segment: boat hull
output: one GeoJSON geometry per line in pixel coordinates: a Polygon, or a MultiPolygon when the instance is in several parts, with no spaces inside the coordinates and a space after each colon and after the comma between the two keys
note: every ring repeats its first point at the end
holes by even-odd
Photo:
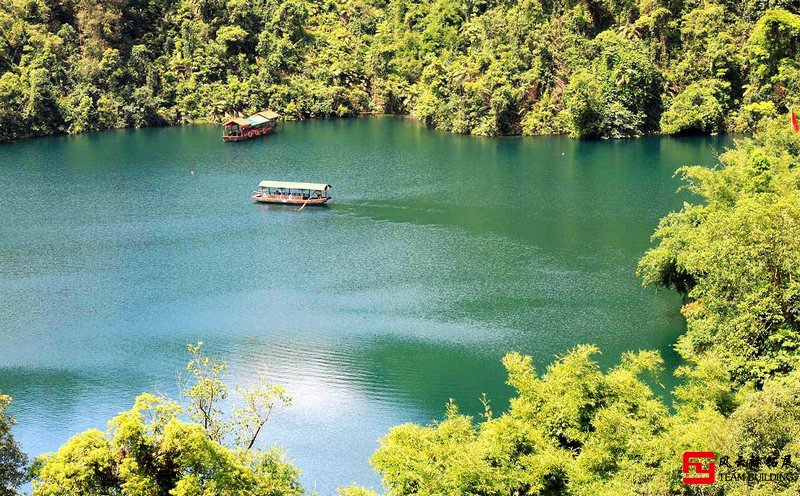
{"type": "Polygon", "coordinates": [[[331,199],[329,197],[305,199],[297,198],[283,198],[275,196],[270,196],[254,195],[251,197],[255,202],[262,203],[274,204],[297,205],[301,206],[304,205],[322,205],[331,199]]]}
{"type": "Polygon", "coordinates": [[[227,136],[223,135],[223,141],[231,141],[235,142],[238,141],[242,141],[252,139],[269,134],[275,132],[275,127],[270,128],[265,128],[262,130],[253,130],[246,133],[242,135],[231,135],[227,136]]]}

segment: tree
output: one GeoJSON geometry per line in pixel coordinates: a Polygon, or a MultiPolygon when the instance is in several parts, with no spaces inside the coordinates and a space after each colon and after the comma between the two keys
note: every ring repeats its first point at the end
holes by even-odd
{"type": "Polygon", "coordinates": [[[679,339],[678,349],[685,360],[696,361],[708,353],[722,358],[729,374],[738,383],[762,384],[768,377],[789,372],[797,367],[800,342],[800,209],[800,173],[796,166],[800,152],[800,139],[781,118],[773,121],[754,137],[737,142],[737,147],[720,156],[721,168],[685,167],[679,170],[690,190],[705,201],[704,205],[685,205],[683,209],[664,218],[654,236],[658,243],[640,262],[639,271],[645,283],[661,287],[674,287],[687,298],[683,311],[687,319],[688,332],[679,339]]]}
{"type": "Polygon", "coordinates": [[[132,495],[169,494],[174,496],[236,494],[252,494],[282,496],[302,495],[298,470],[283,459],[283,455],[277,448],[258,450],[254,445],[277,401],[287,405],[290,400],[282,388],[261,382],[255,389],[243,391],[245,405],[226,420],[218,404],[225,396],[227,385],[219,379],[226,365],[202,355],[200,343],[188,347],[192,358],[188,366],[191,377],[184,393],[190,401],[186,409],[173,400],[145,393],[137,397],[132,409],[121,413],[109,422],[107,431],[90,430],[71,438],[57,452],[39,457],[34,466],[34,496],[52,496],[68,494],[95,495],[132,495]],[[237,433],[235,444],[229,447],[223,444],[228,433],[237,433]],[[188,423],[180,419],[184,413],[196,422],[188,423]]]}
{"type": "Polygon", "coordinates": [[[709,80],[691,84],[682,92],[674,98],[668,109],[661,117],[661,127],[662,131],[669,134],[710,133],[715,133],[723,130],[724,120],[723,106],[718,99],[722,85],[719,81],[709,80]]]}
{"type": "Polygon", "coordinates": [[[777,73],[780,65],[788,60],[796,59],[796,55],[800,49],[800,16],[783,9],[773,9],[765,12],[755,25],[748,41],[748,51],[753,60],[753,67],[751,73],[751,94],[754,98],[760,92],[764,92],[773,89],[770,79],[777,73]]]}
{"type": "Polygon", "coordinates": [[[11,397],[0,394],[0,496],[12,496],[17,494],[15,489],[28,481],[28,473],[27,468],[28,460],[11,433],[12,426],[16,423],[15,419],[5,412],[11,401],[11,397]]]}
{"type": "Polygon", "coordinates": [[[718,115],[771,101],[779,112],[798,102],[798,5],[790,0],[683,2],[616,0],[549,1],[531,0],[429,0],[355,0],[315,3],[308,0],[136,2],[84,0],[80,2],[14,1],[0,5],[0,141],[61,132],[75,133],[104,128],[221,121],[231,114],[273,108],[289,119],[353,116],[366,111],[408,112],[427,125],[451,132],[486,135],[571,133],[574,137],[634,137],[659,130],[664,104],[675,107],[662,126],[663,132],[714,132],[725,129],[718,115]],[[693,104],[704,105],[703,112],[683,121],[681,114],[693,104]],[[719,81],[712,95],[705,87],[709,81],[719,81]]]}
{"type": "Polygon", "coordinates": [[[17,75],[10,72],[4,72],[0,78],[0,140],[6,141],[15,139],[25,135],[25,122],[22,118],[21,113],[24,91],[21,80],[17,75]]]}
{"type": "Polygon", "coordinates": [[[605,97],[602,86],[589,71],[582,71],[573,77],[565,92],[565,97],[567,113],[571,127],[571,136],[580,138],[601,136],[606,112],[605,97]]]}
{"type": "Polygon", "coordinates": [[[228,387],[220,378],[227,368],[227,364],[215,360],[202,354],[201,349],[203,344],[200,340],[196,345],[189,344],[187,347],[191,357],[186,368],[190,375],[187,381],[183,386],[183,395],[189,400],[188,413],[192,420],[202,426],[211,439],[221,443],[230,426],[221,418],[223,413],[219,406],[228,396],[228,387]]]}
{"type": "Polygon", "coordinates": [[[652,489],[667,494],[671,488],[669,478],[656,478],[664,469],[639,461],[656,457],[663,451],[657,444],[668,425],[668,410],[653,394],[645,379],[659,374],[662,359],[654,352],[626,353],[618,365],[605,374],[591,357],[599,351],[593,346],[579,346],[550,366],[543,376],[536,376],[529,357],[511,353],[502,360],[509,374],[508,382],[517,392],[507,412],[495,418],[489,412],[477,425],[450,403],[444,420],[425,427],[410,424],[394,427],[382,441],[371,462],[382,475],[389,495],[426,494],[632,494],[641,480],[652,479],[652,489]]]}
{"type": "Polygon", "coordinates": [[[183,380],[183,395],[189,402],[186,412],[193,421],[203,427],[211,439],[221,443],[229,436],[234,436],[236,447],[248,450],[253,448],[276,405],[286,407],[291,405],[292,400],[283,387],[269,383],[261,376],[250,388],[237,387],[236,391],[241,397],[241,406],[232,409],[228,416],[220,407],[228,397],[228,386],[222,379],[227,368],[227,364],[215,360],[202,353],[202,340],[195,345],[189,344],[187,348],[191,357],[186,368],[190,375],[183,380]]]}

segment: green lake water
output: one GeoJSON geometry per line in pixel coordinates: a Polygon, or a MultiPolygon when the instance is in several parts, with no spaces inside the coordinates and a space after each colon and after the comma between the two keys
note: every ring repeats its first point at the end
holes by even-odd
{"type": "MultiPolygon", "coordinates": [[[[578,141],[561,137],[488,139],[437,133],[408,120],[387,117],[282,124],[276,135],[241,143],[222,143],[217,126],[116,131],[30,140],[0,147],[0,390],[14,396],[15,435],[30,455],[54,450],[71,435],[89,428],[99,428],[143,391],[176,393],[176,379],[187,359],[185,344],[202,338],[209,352],[229,362],[229,382],[242,385],[263,374],[287,388],[295,402],[272,418],[262,442],[281,445],[302,470],[305,487],[332,495],[337,485],[355,483],[379,487],[379,477],[369,469],[368,458],[391,425],[426,421],[441,417],[449,397],[469,412],[478,412],[480,393],[487,392],[496,413],[504,408],[509,394],[500,360],[510,350],[531,354],[539,369],[578,343],[597,343],[604,366],[612,365],[624,350],[659,349],[670,372],[678,362],[671,346],[684,328],[677,295],[641,287],[634,270],[660,217],[688,198],[672,174],[682,164],[712,164],[730,138],[649,138],[627,141],[578,141]],[[303,209],[253,204],[248,196],[261,179],[327,182],[334,186],[331,206],[303,209]]],[[[663,395],[674,382],[667,373],[663,395]]]]}

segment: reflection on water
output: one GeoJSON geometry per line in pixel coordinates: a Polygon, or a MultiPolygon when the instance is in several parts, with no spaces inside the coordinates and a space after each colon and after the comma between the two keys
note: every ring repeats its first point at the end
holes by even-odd
{"type": "Polygon", "coordinates": [[[721,138],[580,142],[559,137],[486,139],[434,133],[402,118],[369,119],[284,124],[276,135],[246,142],[222,144],[215,127],[130,130],[33,140],[0,147],[0,182],[4,190],[0,229],[0,388],[15,397],[16,434],[30,454],[54,450],[74,432],[103,425],[143,390],[175,393],[176,375],[186,361],[185,344],[203,338],[210,350],[229,362],[231,382],[246,382],[261,373],[286,386],[296,402],[272,420],[265,442],[281,444],[304,472],[305,485],[330,495],[340,483],[380,484],[366,461],[390,425],[409,421],[424,422],[442,415],[446,399],[453,397],[469,412],[480,412],[479,395],[487,391],[498,412],[509,396],[499,358],[512,349],[532,354],[539,369],[577,343],[598,343],[604,364],[612,364],[623,349],[659,348],[672,368],[676,359],[670,347],[683,328],[675,296],[642,288],[633,271],[659,218],[687,197],[676,194],[675,168],[686,163],[710,163],[728,141],[721,138]],[[254,205],[248,195],[262,178],[333,183],[334,202],[325,208],[254,205]]]}

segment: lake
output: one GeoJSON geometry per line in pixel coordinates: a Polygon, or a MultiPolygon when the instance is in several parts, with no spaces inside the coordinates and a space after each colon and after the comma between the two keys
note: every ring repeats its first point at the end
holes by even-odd
{"type": "Polygon", "coordinates": [[[51,451],[82,429],[99,428],[143,391],[175,394],[177,378],[187,362],[186,344],[202,339],[208,352],[229,362],[229,382],[242,385],[262,375],[287,388],[295,403],[272,418],[262,443],[281,445],[302,471],[305,488],[329,495],[341,484],[381,485],[367,460],[391,425],[440,419],[450,397],[471,414],[480,411],[480,393],[487,393],[497,414],[510,396],[500,358],[511,350],[532,355],[538,370],[580,342],[598,344],[603,366],[613,365],[623,350],[659,349],[667,362],[663,393],[667,399],[677,358],[671,346],[685,329],[676,294],[642,287],[634,271],[660,218],[688,198],[672,174],[681,164],[714,164],[716,155],[732,144],[729,137],[656,137],[624,141],[576,141],[564,137],[480,138],[438,133],[404,118],[372,117],[282,124],[275,135],[240,143],[222,143],[218,126],[200,126],[118,131],[37,139],[0,146],[0,390],[14,397],[15,435],[30,455],[51,451]],[[249,196],[262,178],[332,183],[334,200],[326,207],[297,208],[254,204],[249,196]]]}

